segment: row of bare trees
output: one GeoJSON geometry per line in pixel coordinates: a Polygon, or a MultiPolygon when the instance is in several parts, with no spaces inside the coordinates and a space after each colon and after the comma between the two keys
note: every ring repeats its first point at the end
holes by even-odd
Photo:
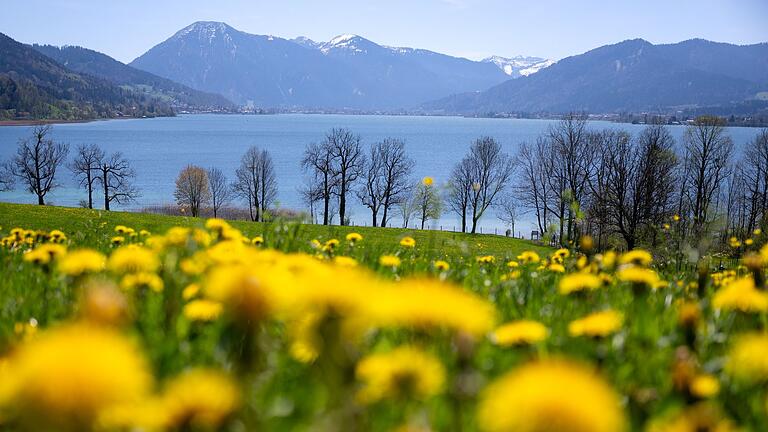
{"type": "Polygon", "coordinates": [[[590,130],[584,115],[570,114],[533,143],[521,145],[517,158],[520,170],[513,197],[522,210],[533,215],[540,232],[556,236],[563,245],[585,233],[594,235],[601,246],[621,240],[618,246],[635,247],[638,243],[656,244],[659,229],[676,215],[680,218],[677,228],[697,244],[717,230],[724,236],[743,235],[767,224],[766,205],[768,197],[768,131],[762,131],[753,142],[749,143],[742,159],[735,163],[733,140],[728,136],[723,120],[708,116],[700,117],[686,127],[682,145],[678,147],[666,126],[659,123],[648,124],[636,137],[617,129],[590,130]]]}
{"type": "MultiPolygon", "coordinates": [[[[46,205],[46,197],[50,191],[60,186],[57,175],[65,162],[70,149],[67,144],[54,141],[51,137],[52,128],[49,124],[33,127],[30,137],[20,141],[15,155],[3,165],[3,171],[0,175],[0,188],[4,190],[12,189],[17,179],[25,189],[37,196],[39,205],[46,205]]],[[[110,210],[110,204],[114,202],[122,204],[132,201],[139,195],[139,191],[133,184],[135,173],[128,160],[118,152],[107,155],[98,145],[81,145],[77,149],[74,159],[67,165],[81,187],[87,192],[88,200],[83,205],[94,209],[94,193],[103,193],[104,210],[110,210]]]]}
{"type": "Polygon", "coordinates": [[[220,168],[212,167],[207,169],[194,165],[188,165],[181,171],[176,180],[176,185],[174,196],[178,205],[182,208],[187,209],[193,217],[200,216],[201,211],[206,207],[210,207],[214,217],[218,217],[221,209],[231,203],[234,198],[239,198],[247,205],[251,221],[262,221],[266,219],[269,207],[277,201],[277,179],[273,161],[268,151],[252,146],[246,152],[241,159],[241,163],[237,169],[233,183],[229,184],[226,176],[220,168]]]}

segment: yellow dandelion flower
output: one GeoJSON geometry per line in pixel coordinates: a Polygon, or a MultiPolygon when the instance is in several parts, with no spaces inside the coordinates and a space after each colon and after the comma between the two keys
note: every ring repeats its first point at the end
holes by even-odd
{"type": "Polygon", "coordinates": [[[144,272],[138,273],[131,273],[124,275],[120,283],[121,288],[125,290],[132,290],[144,288],[147,288],[155,292],[161,292],[164,287],[164,282],[157,274],[144,272]]]}
{"type": "Polygon", "coordinates": [[[431,177],[427,176],[422,179],[422,184],[425,186],[429,187],[433,185],[434,181],[435,180],[431,177]]]}
{"type": "Polygon", "coordinates": [[[481,429],[490,432],[500,431],[619,432],[626,429],[626,423],[619,396],[609,385],[587,368],[561,360],[552,360],[527,364],[514,370],[491,384],[485,391],[479,406],[478,421],[481,429]]]}
{"type": "Polygon", "coordinates": [[[517,345],[532,344],[545,340],[549,334],[548,328],[539,322],[531,320],[518,320],[499,326],[491,335],[491,340],[494,344],[505,347],[517,345]]]}
{"type": "Polygon", "coordinates": [[[351,257],[345,256],[338,256],[334,257],[333,262],[337,265],[345,267],[355,267],[358,265],[358,261],[355,259],[351,257]]]}
{"type": "Polygon", "coordinates": [[[131,229],[123,225],[118,225],[114,227],[114,232],[120,235],[122,235],[128,233],[131,229]]]}
{"type": "Polygon", "coordinates": [[[480,256],[476,257],[476,262],[480,263],[481,264],[491,264],[495,262],[495,256],[491,255],[487,255],[483,256],[480,256]]]}
{"type": "Polygon", "coordinates": [[[678,215],[676,214],[672,217],[673,221],[677,222],[680,221],[681,217],[678,215]]]}
{"type": "Polygon", "coordinates": [[[116,246],[122,245],[125,241],[125,237],[121,236],[113,236],[110,241],[111,245],[116,246]]]}
{"type": "Polygon", "coordinates": [[[355,371],[356,377],[364,384],[358,394],[358,398],[364,403],[372,403],[385,399],[426,399],[442,392],[445,380],[445,371],[439,360],[432,356],[416,348],[406,346],[397,348],[387,353],[373,354],[362,359],[358,364],[355,371]]]}
{"type": "Polygon", "coordinates": [[[742,431],[731,420],[724,416],[720,409],[716,405],[705,402],[701,402],[684,409],[670,413],[649,421],[646,428],[647,432],[697,432],[702,431],[725,432],[733,432],[742,431]]]}
{"type": "Polygon", "coordinates": [[[582,318],[570,322],[568,326],[568,334],[574,337],[584,336],[593,337],[605,337],[618,331],[622,325],[622,318],[621,314],[613,310],[606,310],[599,312],[593,313],[582,318]]]}
{"type": "Polygon", "coordinates": [[[167,384],[162,395],[162,405],[166,412],[169,425],[175,428],[180,428],[184,426],[215,430],[231,415],[240,407],[240,393],[234,380],[222,372],[211,369],[194,369],[180,375],[167,384]]]}
{"type": "Polygon", "coordinates": [[[565,267],[561,264],[556,263],[552,263],[547,267],[546,268],[555,273],[565,273],[565,267]]]}
{"type": "Polygon", "coordinates": [[[701,309],[698,303],[692,302],[685,302],[679,305],[678,314],[678,321],[681,326],[686,327],[695,327],[701,319],[701,309]]]}
{"type": "Polygon", "coordinates": [[[754,382],[763,382],[768,381],[768,335],[761,333],[742,334],[736,338],[729,351],[725,367],[726,371],[732,376],[740,380],[754,382]]]}
{"type": "Polygon", "coordinates": [[[382,290],[377,294],[375,302],[369,302],[370,310],[366,311],[368,319],[380,326],[415,327],[423,329],[446,328],[480,336],[494,328],[496,313],[494,307],[484,299],[459,287],[433,279],[405,279],[391,288],[382,290]]]}
{"type": "Polygon", "coordinates": [[[218,218],[209,218],[205,224],[205,228],[211,231],[221,234],[222,232],[231,228],[229,223],[222,219],[218,218]]]}
{"type": "Polygon", "coordinates": [[[740,240],[739,239],[735,237],[731,237],[729,240],[729,244],[731,248],[737,248],[741,247],[742,244],[740,240]]]}
{"type": "Polygon", "coordinates": [[[205,284],[205,293],[212,299],[222,303],[228,308],[242,321],[257,321],[266,317],[276,306],[278,290],[287,288],[289,283],[294,282],[279,269],[271,272],[266,271],[262,272],[260,268],[249,268],[243,265],[227,265],[216,267],[207,278],[205,284]]]}
{"type": "Polygon", "coordinates": [[[754,242],[755,241],[751,238],[749,238],[744,240],[744,245],[749,246],[751,246],[754,242]]]}
{"type": "Polygon", "coordinates": [[[699,398],[705,399],[706,398],[710,398],[717,395],[720,390],[720,385],[718,380],[715,376],[708,374],[701,374],[693,378],[690,383],[689,388],[691,394],[699,398]]]}
{"type": "Polygon", "coordinates": [[[363,240],[363,236],[358,233],[354,232],[350,232],[352,233],[347,234],[345,238],[347,242],[354,243],[358,242],[362,240],[363,240]]]}
{"type": "Polygon", "coordinates": [[[532,251],[523,251],[516,259],[524,264],[535,264],[540,262],[540,256],[536,252],[532,251]]]}
{"type": "Polygon", "coordinates": [[[182,298],[185,300],[189,300],[197,296],[200,291],[200,285],[196,283],[191,283],[184,288],[182,292],[182,298]]]}
{"type": "Polygon", "coordinates": [[[743,312],[763,312],[768,311],[768,294],[756,288],[754,281],[751,277],[744,277],[729,283],[724,287],[719,289],[715,294],[713,298],[712,304],[715,309],[736,310],[743,312]]]}
{"type": "Polygon", "coordinates": [[[639,286],[644,286],[655,289],[658,286],[659,278],[656,272],[650,269],[634,266],[630,266],[620,269],[617,275],[618,279],[624,282],[629,282],[639,286]]]}
{"type": "Polygon", "coordinates": [[[219,318],[223,310],[223,307],[221,303],[209,300],[202,299],[200,300],[192,300],[183,307],[183,314],[189,321],[200,321],[202,322],[213,321],[219,318]]]}
{"type": "Polygon", "coordinates": [[[442,260],[438,260],[433,263],[434,268],[439,271],[446,271],[450,269],[450,264],[446,261],[442,260]]]}
{"type": "Polygon", "coordinates": [[[255,246],[261,246],[264,242],[264,238],[261,236],[256,236],[251,239],[250,243],[255,246]]]}
{"type": "Polygon", "coordinates": [[[400,266],[401,262],[400,258],[394,255],[382,255],[379,259],[379,264],[384,267],[390,267],[395,268],[400,266]]]}
{"type": "Polygon", "coordinates": [[[107,263],[107,267],[114,273],[125,273],[154,272],[160,267],[160,262],[156,254],[151,250],[144,247],[131,245],[131,246],[122,247],[115,250],[110,256],[107,263]]]}
{"type": "Polygon", "coordinates": [[[650,252],[640,249],[635,249],[625,253],[620,256],[619,261],[620,264],[631,264],[644,267],[648,267],[652,262],[653,258],[650,252]]]}
{"type": "Polygon", "coordinates": [[[512,260],[506,263],[509,268],[514,268],[512,269],[519,267],[519,263],[516,261],[512,260]]]}
{"type": "Polygon", "coordinates": [[[401,239],[399,243],[401,247],[410,248],[414,248],[416,244],[416,240],[409,236],[406,236],[401,239]]]}
{"type": "Polygon", "coordinates": [[[105,269],[106,263],[106,257],[102,254],[94,250],[88,249],[80,249],[68,253],[59,260],[57,264],[57,270],[64,275],[75,277],[89,273],[96,273],[105,269]]]}
{"type": "Polygon", "coordinates": [[[23,256],[24,261],[39,265],[45,265],[49,264],[58,258],[66,254],[66,248],[61,245],[53,243],[46,244],[43,244],[32,250],[26,252],[23,256]]]}
{"type": "Polygon", "coordinates": [[[11,360],[11,382],[2,383],[10,386],[11,408],[30,430],[91,430],[94,423],[100,413],[110,406],[139,400],[147,394],[152,384],[152,376],[144,358],[135,346],[118,333],[96,326],[84,324],[74,324],[51,330],[19,348],[11,360]]]}
{"type": "Polygon", "coordinates": [[[49,236],[50,241],[55,243],[59,243],[63,242],[67,240],[67,237],[63,231],[59,230],[54,230],[50,231],[49,236]]]}
{"type": "Polygon", "coordinates": [[[573,273],[563,277],[559,283],[559,290],[560,294],[567,295],[575,292],[592,291],[602,287],[602,282],[601,278],[595,275],[583,273],[573,273]]]}

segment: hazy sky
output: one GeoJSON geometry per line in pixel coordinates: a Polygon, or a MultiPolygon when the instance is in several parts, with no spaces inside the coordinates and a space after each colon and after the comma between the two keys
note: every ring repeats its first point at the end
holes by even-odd
{"type": "Polygon", "coordinates": [[[576,0],[355,0],[0,0],[0,31],[22,42],[79,45],[106,53],[124,62],[128,62],[190,23],[200,20],[223,21],[240,30],[257,34],[268,34],[289,38],[301,35],[324,41],[344,32],[358,34],[381,44],[416,47],[476,59],[494,54],[508,56],[519,54],[540,56],[557,59],[589,50],[598,46],[638,37],[657,43],[675,42],[696,37],[725,42],[744,44],[768,41],[768,0],[614,0],[610,1],[576,0]]]}

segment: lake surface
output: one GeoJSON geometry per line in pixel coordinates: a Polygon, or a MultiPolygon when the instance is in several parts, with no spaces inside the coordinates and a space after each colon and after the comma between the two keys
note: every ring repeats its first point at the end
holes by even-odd
{"type": "MultiPolygon", "coordinates": [[[[454,164],[463,157],[474,139],[485,134],[496,138],[509,153],[515,153],[520,142],[532,142],[555,122],[550,120],[526,120],[437,117],[322,115],[284,114],[280,115],[184,115],[172,118],[116,120],[54,125],[52,139],[70,144],[70,160],[79,144],[98,144],[107,152],[121,151],[132,163],[137,173],[136,184],[142,195],[128,209],[172,203],[175,177],[186,164],[220,167],[231,180],[243,154],[252,145],[270,150],[275,163],[279,188],[279,206],[298,210],[304,208],[297,191],[304,178],[299,162],[306,144],[323,140],[325,132],[334,127],[346,127],[361,135],[365,147],[388,136],[403,139],[408,153],[416,161],[413,180],[431,175],[439,185],[446,181],[454,164]]],[[[86,197],[85,191],[78,189],[69,170],[63,168],[58,176],[63,186],[48,194],[47,200],[55,205],[75,206],[86,197]]],[[[9,126],[0,128],[0,160],[8,160],[15,151],[19,139],[29,136],[30,126],[9,126]]],[[[755,128],[729,128],[728,132],[735,141],[737,149],[743,149],[760,130],[755,128]]],[[[0,193],[0,201],[36,204],[36,197],[20,189],[17,183],[17,191],[0,193]]],[[[370,224],[370,212],[355,202],[350,213],[355,224],[370,224]]],[[[623,128],[634,134],[643,129],[642,125],[590,122],[592,128],[623,128]]],[[[481,224],[487,230],[504,227],[490,209],[481,224]]],[[[437,225],[451,230],[456,224],[456,217],[446,212],[437,225]]],[[[670,130],[679,144],[685,130],[684,126],[671,126],[670,130]]],[[[530,232],[531,221],[523,217],[515,231],[530,232]]]]}

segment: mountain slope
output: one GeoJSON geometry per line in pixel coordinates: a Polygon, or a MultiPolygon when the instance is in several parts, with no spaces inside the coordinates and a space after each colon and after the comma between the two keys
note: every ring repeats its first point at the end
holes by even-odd
{"type": "Polygon", "coordinates": [[[746,47],[691,41],[670,45],[655,46],[644,40],[636,39],[598,48],[583,54],[567,58],[533,75],[509,81],[482,92],[459,94],[425,104],[423,108],[429,112],[474,113],[507,112],[564,112],[578,110],[597,112],[638,111],[738,104],[755,98],[759,92],[768,90],[768,44],[760,44],[746,47]]]}
{"type": "Polygon", "coordinates": [[[137,116],[173,115],[173,111],[166,105],[159,102],[120,88],[105,80],[85,74],[76,73],[30,47],[20,43],[0,32],[0,119],[62,119],[66,120],[137,116]]]}
{"type": "Polygon", "coordinates": [[[73,46],[58,47],[49,45],[32,45],[34,49],[55,60],[71,70],[80,73],[84,73],[104,79],[116,84],[147,95],[151,97],[157,97],[175,107],[182,109],[213,109],[232,108],[233,104],[221,95],[202,92],[146,72],[128,66],[104,54],[85,48],[73,46]]]}
{"type": "Polygon", "coordinates": [[[277,37],[247,34],[219,22],[197,22],[183,29],[132,62],[131,66],[181,83],[196,89],[219,93],[238,103],[250,103],[261,106],[283,107],[375,109],[394,109],[411,107],[425,101],[453,93],[481,90],[502,82],[509,78],[494,65],[457,58],[422,50],[385,47],[355,35],[343,35],[325,43],[302,38],[288,40],[277,37]]]}

